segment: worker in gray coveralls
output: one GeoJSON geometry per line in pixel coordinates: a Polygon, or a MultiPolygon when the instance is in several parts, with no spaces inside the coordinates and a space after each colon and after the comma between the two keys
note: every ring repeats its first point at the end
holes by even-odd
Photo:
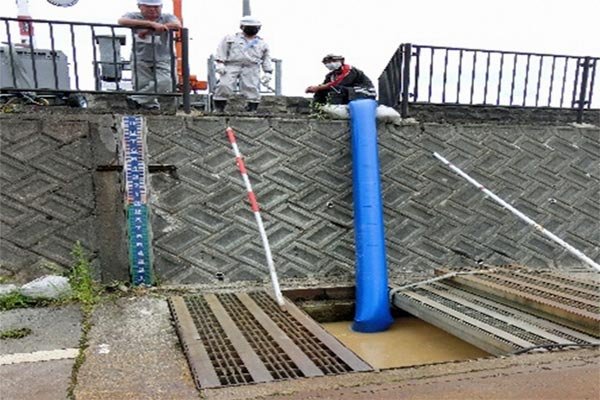
{"type": "Polygon", "coordinates": [[[239,23],[242,31],[232,35],[227,35],[219,44],[215,57],[216,61],[215,70],[220,77],[213,96],[215,111],[223,112],[227,103],[228,98],[233,94],[239,81],[240,94],[247,99],[246,111],[256,111],[260,101],[260,95],[259,86],[261,82],[266,85],[271,79],[273,69],[268,45],[262,38],[257,35],[261,27],[261,22],[250,16],[244,16],[239,23]],[[260,75],[261,66],[264,73],[261,79],[260,75]]]}
{"type": "MultiPolygon", "coordinates": [[[[168,92],[172,90],[172,84],[171,59],[173,55],[169,41],[169,30],[181,28],[181,24],[177,17],[171,14],[162,13],[162,0],[137,0],[140,12],[132,12],[124,14],[118,21],[119,25],[135,28],[135,39],[134,43],[135,59],[132,55],[134,85],[135,91],[154,93],[168,92]]],[[[161,109],[155,96],[139,95],[133,95],[128,98],[128,104],[134,108],[155,109],[161,109]]]]}

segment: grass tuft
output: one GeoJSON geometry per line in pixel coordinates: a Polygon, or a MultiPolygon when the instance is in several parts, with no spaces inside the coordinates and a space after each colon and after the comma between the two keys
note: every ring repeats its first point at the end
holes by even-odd
{"type": "Polygon", "coordinates": [[[53,302],[52,300],[46,299],[36,299],[25,296],[18,292],[15,291],[8,294],[0,296],[0,311],[6,311],[19,308],[25,308],[46,306],[53,302]]]}
{"type": "Polygon", "coordinates": [[[75,388],[77,384],[79,370],[85,361],[85,350],[88,346],[88,337],[92,327],[92,313],[94,308],[100,297],[100,289],[94,281],[92,277],[91,268],[91,264],[85,253],[84,248],[78,240],[75,245],[71,253],[74,259],[74,263],[69,276],[69,281],[72,291],[72,299],[80,303],[83,314],[82,327],[82,333],[79,345],[79,353],[75,360],[71,375],[71,381],[67,391],[67,398],[70,400],[75,400],[75,388]]]}
{"type": "Polygon", "coordinates": [[[33,332],[30,328],[25,327],[23,328],[19,328],[6,330],[4,331],[0,331],[0,340],[15,339],[20,339],[29,335],[33,332]]]}
{"type": "Polygon", "coordinates": [[[79,241],[77,241],[71,253],[73,257],[74,262],[68,278],[72,291],[72,300],[81,303],[84,308],[91,308],[97,302],[99,295],[99,290],[92,277],[91,268],[91,264],[85,253],[85,250],[79,241]]]}

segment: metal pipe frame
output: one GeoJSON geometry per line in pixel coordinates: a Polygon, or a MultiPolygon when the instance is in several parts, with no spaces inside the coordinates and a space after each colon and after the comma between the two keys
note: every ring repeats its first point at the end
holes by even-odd
{"type": "Polygon", "coordinates": [[[593,109],[592,98],[597,72],[596,66],[600,57],[587,57],[555,54],[420,45],[403,43],[392,58],[379,78],[380,103],[400,108],[402,117],[407,117],[409,104],[428,104],[479,105],[521,108],[573,109],[578,111],[578,121],[582,121],[584,109],[593,109]],[[565,103],[565,92],[572,90],[572,100],[565,103]],[[426,95],[419,97],[419,88],[423,88],[426,95]],[[470,86],[470,93],[463,95],[465,88],[470,86]],[[576,67],[572,69],[572,63],[576,63],[576,67]],[[464,60],[473,61],[470,65],[464,60]]]}
{"type": "MultiPolygon", "coordinates": [[[[28,43],[19,46],[30,53],[30,64],[32,73],[33,87],[20,87],[14,72],[16,60],[13,53],[17,46],[11,33],[12,26],[20,22],[19,18],[0,17],[3,23],[6,34],[9,52],[8,59],[13,72],[12,81],[13,87],[6,87],[0,88],[0,93],[5,94],[29,92],[48,95],[77,93],[88,94],[102,94],[155,95],[177,97],[182,97],[186,112],[190,113],[189,54],[189,32],[185,27],[181,30],[185,33],[184,44],[188,51],[183,61],[187,74],[181,86],[183,93],[174,92],[177,88],[177,81],[173,80],[174,93],[159,93],[156,72],[154,74],[154,92],[138,92],[135,66],[137,59],[135,50],[136,43],[134,29],[114,24],[93,23],[39,19],[31,19],[27,23],[36,24],[47,24],[50,34],[50,47],[51,62],[50,71],[53,83],[44,88],[40,87],[40,66],[36,58],[37,53],[33,43],[33,37],[30,29],[28,43]],[[109,61],[100,61],[98,51],[96,47],[96,39],[99,29],[108,30],[113,37],[117,37],[115,29],[129,31],[132,39],[132,75],[134,86],[134,90],[125,90],[120,82],[116,79],[116,90],[107,91],[102,89],[101,73],[100,69],[102,64],[112,66],[116,71],[129,62],[118,59],[117,43],[113,42],[112,47],[112,56],[109,61]],[[90,30],[86,35],[91,35],[92,56],[93,89],[85,89],[81,87],[81,66],[85,61],[80,60],[78,56],[80,52],[76,43],[77,27],[90,30]],[[73,79],[74,89],[61,89],[57,59],[59,50],[56,46],[56,35],[57,27],[64,27],[69,40],[70,49],[66,50],[72,58],[69,69],[73,79]]],[[[171,75],[176,77],[175,64],[175,54],[173,53],[171,64],[172,68],[171,75]]],[[[171,41],[175,38],[172,31],[168,33],[171,41]]],[[[174,47],[172,42],[169,49],[174,47]]],[[[156,40],[153,35],[152,40],[156,40]]],[[[79,47],[83,46],[80,42],[79,47]]]]}

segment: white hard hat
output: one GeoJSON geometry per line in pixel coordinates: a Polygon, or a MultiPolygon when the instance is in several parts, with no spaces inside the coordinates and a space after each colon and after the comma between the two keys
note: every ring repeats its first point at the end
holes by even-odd
{"type": "Polygon", "coordinates": [[[260,21],[252,16],[246,15],[240,20],[240,25],[243,26],[258,26],[260,27],[262,25],[260,21]]]}
{"type": "Polygon", "coordinates": [[[137,4],[139,5],[156,6],[162,6],[163,4],[162,0],[137,0],[137,4]]]}

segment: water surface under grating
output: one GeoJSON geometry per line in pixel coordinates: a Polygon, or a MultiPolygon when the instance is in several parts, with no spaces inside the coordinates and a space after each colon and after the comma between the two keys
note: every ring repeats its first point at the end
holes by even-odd
{"type": "Polygon", "coordinates": [[[176,322],[178,332],[198,387],[207,388],[327,375],[372,370],[370,366],[349,350],[288,300],[284,308],[278,306],[270,296],[263,292],[249,293],[231,293],[209,294],[170,298],[169,303],[176,322]]]}

